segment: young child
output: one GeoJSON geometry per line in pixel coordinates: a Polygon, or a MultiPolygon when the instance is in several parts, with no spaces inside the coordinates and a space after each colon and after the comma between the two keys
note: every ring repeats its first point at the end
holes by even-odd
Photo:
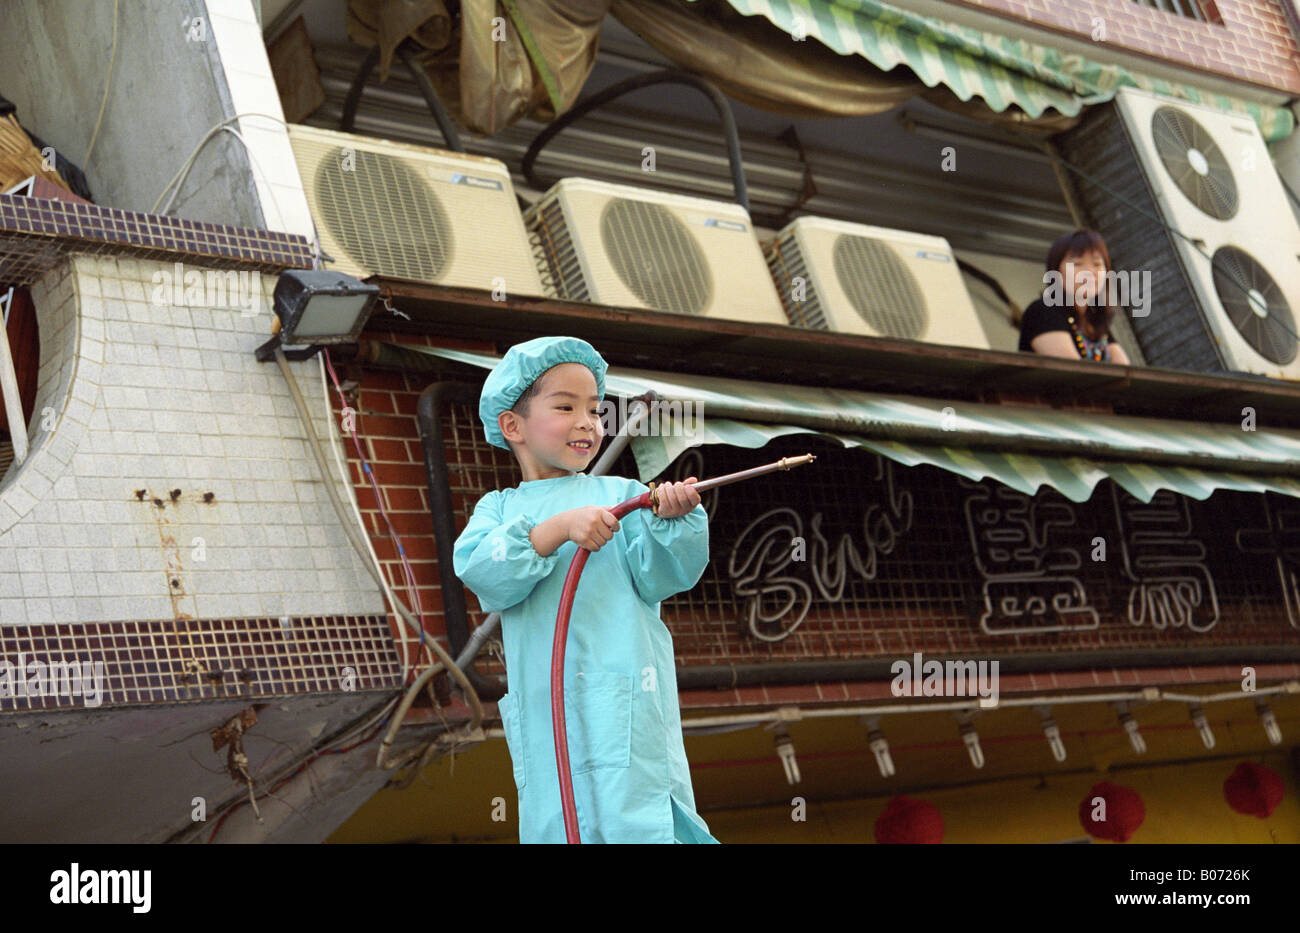
{"type": "Polygon", "coordinates": [[[717,842],[697,812],[683,742],[671,635],[659,616],[659,602],[696,585],[708,561],[708,519],[692,484],[697,478],[657,487],[658,515],[646,508],[616,519],[608,508],[648,490],[637,480],[581,473],[594,460],[604,433],[597,409],[604,395],[605,362],[589,343],[573,337],[544,337],[513,346],[485,380],[479,410],[488,443],[513,451],[524,477],[517,488],[486,493],[454,546],[454,571],[477,596],[484,612],[500,611],[510,692],[498,702],[518,790],[520,842],[565,842],[550,700],[550,665],[559,598],[571,560],[580,546],[591,551],[574,599],[565,664],[565,710],[572,778],[581,839],[586,843],[717,842]]]}

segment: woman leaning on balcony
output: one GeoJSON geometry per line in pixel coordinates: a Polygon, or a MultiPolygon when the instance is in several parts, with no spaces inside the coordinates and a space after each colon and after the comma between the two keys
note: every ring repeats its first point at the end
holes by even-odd
{"type": "Polygon", "coordinates": [[[1110,329],[1116,311],[1109,255],[1104,239],[1095,230],[1080,229],[1063,235],[1055,241],[1047,255],[1044,294],[1025,309],[1021,325],[1019,350],[1050,356],[1130,365],[1128,355],[1113,338],[1110,329]]]}

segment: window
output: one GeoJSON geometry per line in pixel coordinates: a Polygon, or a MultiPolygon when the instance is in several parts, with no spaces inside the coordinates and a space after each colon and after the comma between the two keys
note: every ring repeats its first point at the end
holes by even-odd
{"type": "Polygon", "coordinates": [[[1212,0],[1133,0],[1141,5],[1165,12],[1208,23],[1222,25],[1222,20],[1212,0]]]}

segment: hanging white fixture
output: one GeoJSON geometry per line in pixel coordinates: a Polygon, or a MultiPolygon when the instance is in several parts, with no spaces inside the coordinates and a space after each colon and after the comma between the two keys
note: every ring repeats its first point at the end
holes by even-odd
{"type": "Polygon", "coordinates": [[[784,728],[776,732],[775,741],[776,749],[785,771],[787,782],[792,785],[801,782],[801,777],[794,750],[793,741],[784,728]]]}
{"type": "Polygon", "coordinates": [[[960,734],[969,754],[972,765],[977,769],[984,768],[985,758],[976,729],[970,719],[970,713],[966,712],[958,716],[961,722],[959,729],[960,734]]]}
{"type": "Polygon", "coordinates": [[[1216,742],[1215,738],[1204,712],[1199,705],[1192,705],[1189,710],[1192,721],[1199,733],[1203,743],[1207,749],[1214,749],[1216,742]]]}
{"type": "Polygon", "coordinates": [[[1051,706],[1041,706],[1036,708],[1041,720],[1043,730],[1054,758],[1058,762],[1066,761],[1067,753],[1061,735],[1059,727],[1051,715],[1051,706]]]}
{"type": "Polygon", "coordinates": [[[1283,736],[1276,718],[1267,701],[1262,696],[1255,699],[1255,707],[1261,723],[1271,744],[1280,745],[1283,741],[1283,736]]]}
{"type": "Polygon", "coordinates": [[[890,752],[888,743],[879,727],[879,716],[862,718],[864,722],[868,727],[868,746],[873,754],[882,777],[888,778],[895,775],[896,769],[890,752]]]}

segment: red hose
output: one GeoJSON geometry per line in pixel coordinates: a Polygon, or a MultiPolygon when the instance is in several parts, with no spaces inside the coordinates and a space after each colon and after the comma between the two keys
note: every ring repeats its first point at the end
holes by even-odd
{"type": "MultiPolygon", "coordinates": [[[[551,701],[556,758],[567,843],[581,844],[569,758],[563,693],[565,652],[571,612],[578,582],[588,557],[593,552],[581,547],[576,551],[565,579],[559,603],[553,647],[553,656],[551,672],[551,701]]],[[[616,518],[621,519],[631,511],[651,506],[651,492],[646,492],[609,509],[616,518]]]]}
{"type": "MultiPolygon", "coordinates": [[[[580,839],[569,757],[563,695],[564,661],[571,612],[577,586],[590,551],[580,546],[575,554],[565,579],[559,604],[553,647],[551,678],[551,702],[557,766],[567,843],[579,844],[580,839]]],[[[702,481],[692,481],[693,488],[699,492],[767,474],[777,470],[787,471],[793,467],[813,462],[816,458],[811,453],[798,456],[783,458],[773,463],[702,481]]],[[[656,507],[657,495],[653,482],[649,491],[626,501],[608,510],[618,519],[639,508],[656,507]]]]}

